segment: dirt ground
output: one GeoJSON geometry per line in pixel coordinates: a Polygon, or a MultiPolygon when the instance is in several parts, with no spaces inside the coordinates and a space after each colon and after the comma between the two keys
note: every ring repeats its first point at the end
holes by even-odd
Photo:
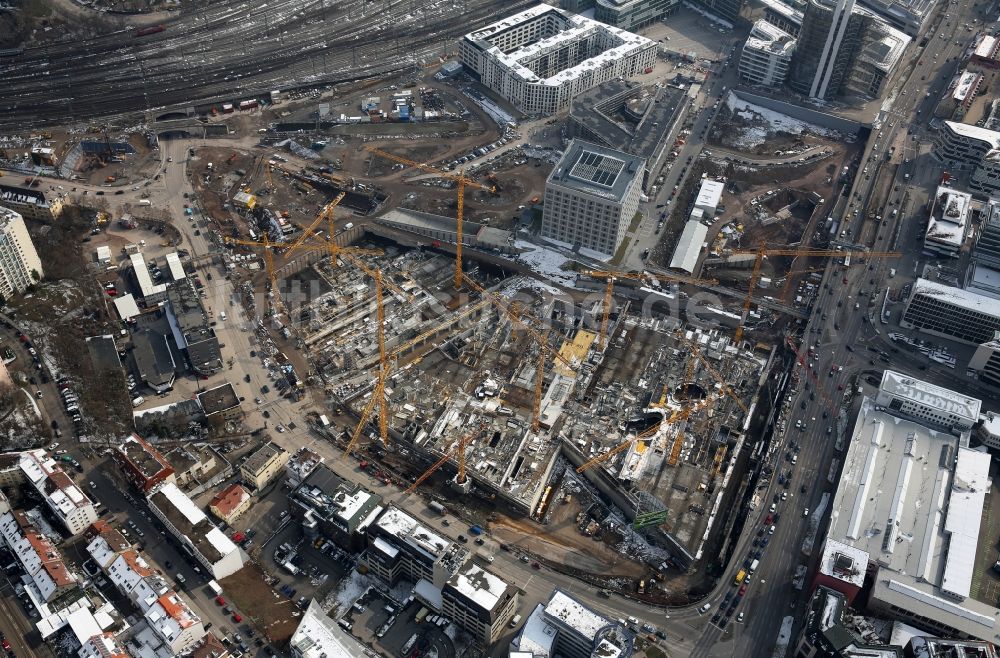
{"type": "Polygon", "coordinates": [[[243,568],[220,582],[229,597],[238,609],[246,613],[246,619],[272,643],[282,645],[288,642],[298,626],[299,619],[292,616],[295,606],[291,605],[287,598],[277,593],[265,583],[263,573],[255,563],[247,563],[243,568]]]}
{"type": "Polygon", "coordinates": [[[543,557],[548,561],[572,564],[575,568],[609,576],[621,576],[637,578],[647,575],[647,569],[642,565],[627,559],[603,543],[584,536],[576,528],[575,516],[580,510],[578,505],[572,503],[568,505],[560,505],[551,512],[553,518],[548,524],[541,526],[528,520],[498,515],[497,520],[489,524],[490,533],[499,541],[543,557]]]}

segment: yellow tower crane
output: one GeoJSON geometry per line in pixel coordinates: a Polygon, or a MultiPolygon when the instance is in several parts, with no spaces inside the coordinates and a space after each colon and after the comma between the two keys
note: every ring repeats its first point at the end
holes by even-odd
{"type": "Polygon", "coordinates": [[[464,202],[464,191],[466,186],[478,188],[494,194],[496,190],[495,186],[481,184],[468,177],[461,171],[457,174],[448,173],[430,165],[418,162],[392,154],[375,147],[365,147],[368,152],[402,164],[415,167],[444,178],[455,181],[457,185],[456,249],[456,266],[454,284],[456,289],[461,288],[463,279],[462,264],[464,202]]]}
{"type": "Polygon", "coordinates": [[[445,452],[438,460],[414,481],[414,482],[404,493],[408,494],[412,492],[452,457],[457,455],[458,469],[456,480],[457,484],[464,484],[466,480],[466,469],[465,450],[468,444],[480,435],[484,427],[482,424],[473,431],[459,439],[457,443],[450,449],[445,452]]]}
{"type": "Polygon", "coordinates": [[[607,284],[603,301],[602,316],[599,338],[599,350],[606,348],[607,335],[614,281],[618,279],[629,279],[643,281],[649,283],[659,280],[705,286],[719,284],[717,279],[704,279],[672,274],[652,274],[645,272],[622,272],[587,270],[581,273],[594,278],[603,278],[607,280],[607,284]]]}
{"type": "Polygon", "coordinates": [[[793,249],[770,247],[763,243],[755,250],[734,250],[728,253],[735,254],[752,254],[756,256],[747,294],[743,305],[741,317],[734,338],[738,344],[742,339],[745,324],[753,298],[753,293],[759,280],[762,263],[766,256],[784,256],[814,258],[893,258],[900,257],[901,253],[895,252],[845,251],[833,249],[793,249]]]}
{"type": "Polygon", "coordinates": [[[363,410],[360,419],[344,452],[345,456],[350,455],[361,436],[365,426],[375,407],[379,407],[378,421],[380,437],[384,445],[388,446],[388,406],[384,395],[388,370],[388,362],[386,357],[384,335],[384,327],[385,319],[383,301],[383,282],[381,270],[371,270],[365,266],[365,272],[371,272],[375,281],[377,325],[377,338],[380,360],[376,381],[369,401],[363,410]]]}

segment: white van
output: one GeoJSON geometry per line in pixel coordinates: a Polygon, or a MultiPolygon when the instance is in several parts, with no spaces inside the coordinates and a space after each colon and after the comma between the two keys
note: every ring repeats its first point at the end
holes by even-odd
{"type": "Polygon", "coordinates": [[[516,614],[511,620],[509,623],[509,627],[511,628],[515,628],[520,622],[522,618],[521,614],[516,614]]]}
{"type": "Polygon", "coordinates": [[[131,403],[134,408],[139,406],[144,402],[144,398],[141,396],[137,396],[136,398],[132,399],[131,403]]]}
{"type": "Polygon", "coordinates": [[[754,559],[750,565],[748,571],[749,574],[754,574],[759,565],[759,561],[758,559],[754,559]]]}
{"type": "Polygon", "coordinates": [[[227,315],[225,311],[221,311],[219,316],[221,321],[226,321],[227,317],[227,315]]]}

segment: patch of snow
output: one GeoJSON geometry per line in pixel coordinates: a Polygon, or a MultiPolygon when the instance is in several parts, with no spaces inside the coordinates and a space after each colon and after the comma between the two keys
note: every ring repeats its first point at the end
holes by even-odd
{"type": "Polygon", "coordinates": [[[337,589],[331,593],[332,603],[330,603],[328,609],[336,609],[336,616],[347,610],[360,598],[368,591],[372,584],[372,579],[367,575],[352,571],[348,576],[342,579],[337,589]]]}
{"type": "Polygon", "coordinates": [[[781,132],[797,135],[812,134],[829,138],[839,138],[839,133],[748,102],[736,96],[733,92],[728,92],[726,99],[726,104],[735,116],[751,124],[751,126],[738,128],[740,135],[733,140],[734,145],[746,149],[750,149],[765,143],[770,135],[781,132]]]}
{"type": "Polygon", "coordinates": [[[516,240],[514,247],[520,251],[517,257],[534,271],[558,284],[572,287],[576,280],[576,273],[562,268],[572,261],[556,251],[522,240],[516,240]]]}

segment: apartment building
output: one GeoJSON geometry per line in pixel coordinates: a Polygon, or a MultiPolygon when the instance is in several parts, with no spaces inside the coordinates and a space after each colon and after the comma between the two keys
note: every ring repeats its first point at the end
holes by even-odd
{"type": "Polygon", "coordinates": [[[569,245],[583,247],[609,256],[615,253],[638,209],[644,165],[643,158],[574,138],[546,181],[545,196],[542,219],[542,236],[569,245]]]}
{"type": "Polygon", "coordinates": [[[477,565],[469,560],[448,580],[442,591],[442,610],[445,615],[470,633],[481,646],[488,646],[497,641],[516,611],[518,598],[517,589],[496,575],[477,565]]]}
{"type": "Polygon", "coordinates": [[[132,434],[112,450],[112,458],[132,487],[145,494],[162,482],[175,482],[175,471],[166,458],[154,447],[136,434],[132,434]]]}
{"type": "Polygon", "coordinates": [[[680,0],[595,0],[593,4],[595,9],[594,19],[612,26],[626,30],[635,30],[649,25],[675,12],[680,5],[680,0]]]}
{"type": "Polygon", "coordinates": [[[34,586],[42,602],[50,603],[78,589],[78,578],[67,567],[59,551],[46,536],[41,533],[23,511],[9,511],[0,516],[0,537],[14,555],[34,586]]]}
{"type": "Polygon", "coordinates": [[[543,3],[465,35],[459,45],[460,61],[487,86],[527,114],[551,114],[566,108],[575,95],[611,79],[636,75],[653,66],[656,60],[656,42],[632,33],[543,3]]]}
{"type": "Polygon", "coordinates": [[[42,265],[29,234],[22,215],[8,208],[0,206],[0,293],[8,298],[23,291],[44,275],[42,265]]]}
{"type": "Polygon", "coordinates": [[[744,45],[740,58],[738,69],[742,81],[748,85],[761,86],[780,86],[785,82],[796,46],[796,39],[786,32],[761,18],[754,25],[744,45]]]}
{"type": "Polygon", "coordinates": [[[79,534],[99,518],[93,502],[80,488],[44,450],[38,449],[19,453],[18,465],[25,479],[45,501],[50,511],[73,536],[79,534]]]}
{"type": "Polygon", "coordinates": [[[232,525],[235,520],[249,509],[252,504],[252,495],[242,485],[234,483],[223,489],[213,497],[209,503],[209,511],[224,523],[232,525]]]}
{"type": "Polygon", "coordinates": [[[272,442],[268,442],[252,454],[240,467],[240,471],[243,482],[254,487],[258,492],[272,482],[282,474],[289,459],[289,453],[283,448],[272,442]]]}
{"type": "Polygon", "coordinates": [[[48,222],[55,220],[61,214],[63,207],[62,197],[56,196],[46,199],[45,193],[35,189],[10,186],[0,184],[0,205],[17,213],[27,219],[48,222]]]}
{"type": "Polygon", "coordinates": [[[129,658],[129,656],[117,639],[113,633],[107,632],[94,636],[82,644],[77,653],[78,658],[129,658]]]}
{"type": "Polygon", "coordinates": [[[229,538],[211,522],[201,509],[172,483],[163,483],[150,493],[148,500],[151,511],[161,520],[186,551],[200,563],[213,578],[218,580],[234,573],[242,568],[243,560],[241,552],[229,538]]]}
{"type": "Polygon", "coordinates": [[[978,345],[991,340],[1000,328],[1000,300],[985,295],[921,278],[914,283],[899,325],[907,329],[915,329],[928,334],[946,337],[969,344],[978,345]]]}

